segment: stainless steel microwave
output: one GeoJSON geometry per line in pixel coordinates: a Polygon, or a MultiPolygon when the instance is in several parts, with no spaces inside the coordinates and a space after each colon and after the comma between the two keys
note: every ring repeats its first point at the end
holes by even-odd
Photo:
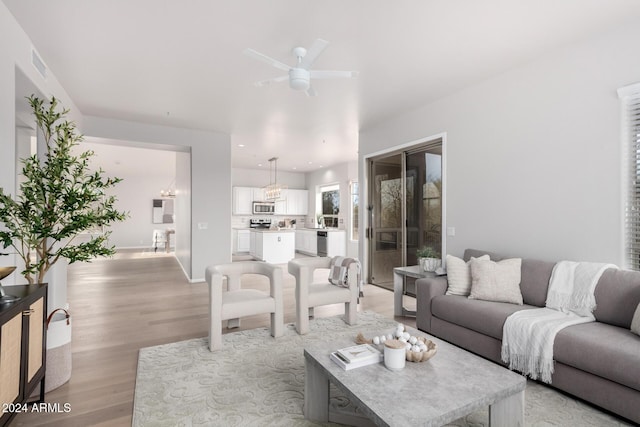
{"type": "Polygon", "coordinates": [[[252,211],[254,215],[270,215],[275,213],[275,203],[273,202],[258,202],[254,201],[252,205],[253,207],[252,211]]]}

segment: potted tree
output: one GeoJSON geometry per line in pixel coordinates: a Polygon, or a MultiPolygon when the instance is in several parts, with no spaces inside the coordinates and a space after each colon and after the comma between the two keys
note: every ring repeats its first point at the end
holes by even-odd
{"type": "Polygon", "coordinates": [[[431,272],[435,271],[441,264],[440,254],[433,248],[428,246],[424,246],[416,251],[416,256],[417,254],[419,264],[424,271],[431,272]]]}
{"type": "Polygon", "coordinates": [[[14,198],[0,187],[0,222],[3,226],[0,236],[0,241],[4,248],[12,247],[24,262],[24,269],[21,273],[30,284],[43,282],[46,273],[61,258],[67,259],[69,263],[80,261],[88,261],[97,256],[107,256],[115,254],[115,248],[107,246],[109,232],[94,235],[90,240],[81,242],[73,241],[80,233],[95,229],[99,229],[126,218],[126,214],[115,209],[115,197],[107,194],[107,190],[115,186],[122,179],[104,177],[102,170],[91,172],[89,162],[94,153],[88,150],[76,156],[73,149],[84,138],[77,133],[75,124],[64,119],[69,110],[58,108],[58,100],[54,97],[48,103],[32,95],[28,100],[35,117],[37,127],[45,140],[46,150],[40,158],[36,155],[21,160],[23,180],[20,184],[19,194],[14,198]]]}
{"type": "MultiPolygon", "coordinates": [[[[0,242],[4,249],[11,247],[24,263],[24,269],[21,273],[29,284],[44,282],[46,273],[62,258],[71,263],[90,260],[98,256],[108,256],[115,253],[114,247],[107,247],[109,232],[93,234],[89,240],[75,239],[83,232],[99,229],[126,218],[126,214],[115,209],[115,196],[107,194],[121,179],[104,177],[102,170],[91,172],[89,162],[94,153],[89,150],[76,155],[74,149],[82,140],[83,136],[77,133],[75,124],[65,119],[68,110],[58,108],[58,101],[54,98],[46,102],[32,95],[28,100],[34,114],[37,127],[45,143],[45,152],[22,159],[22,178],[17,196],[13,197],[0,188],[0,242]]],[[[65,383],[71,376],[71,337],[68,313],[60,320],[67,320],[67,328],[51,328],[63,322],[47,323],[49,327],[47,343],[47,364],[53,364],[46,374],[47,391],[65,383]],[[62,346],[54,330],[66,329],[64,335],[65,342],[62,346]]],[[[56,294],[56,283],[49,282],[49,296],[56,294]]],[[[46,310],[52,314],[59,308],[50,306],[46,310]]],[[[57,285],[66,287],[66,281],[57,285]]]]}

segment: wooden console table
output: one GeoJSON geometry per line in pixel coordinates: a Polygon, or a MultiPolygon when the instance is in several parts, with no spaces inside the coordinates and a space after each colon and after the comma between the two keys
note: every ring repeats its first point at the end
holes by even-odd
{"type": "Polygon", "coordinates": [[[12,420],[16,413],[11,411],[28,400],[36,387],[40,384],[39,401],[44,403],[46,359],[46,336],[47,284],[36,284],[32,285],[4,286],[6,293],[21,298],[13,303],[0,303],[0,403],[7,411],[0,414],[0,426],[5,426],[12,420]]]}

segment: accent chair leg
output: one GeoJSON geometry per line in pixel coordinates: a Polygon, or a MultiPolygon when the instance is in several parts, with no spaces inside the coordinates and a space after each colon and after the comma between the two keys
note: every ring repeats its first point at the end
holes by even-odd
{"type": "Polygon", "coordinates": [[[271,313],[270,318],[271,316],[271,335],[275,338],[282,336],[284,331],[284,318],[283,313],[284,312],[280,311],[275,313],[271,313]]]}
{"type": "Polygon", "coordinates": [[[309,329],[309,315],[308,317],[309,310],[312,310],[312,308],[307,309],[301,308],[297,310],[296,328],[299,335],[303,335],[308,333],[309,329]]]}
{"type": "Polygon", "coordinates": [[[357,304],[346,302],[345,305],[345,322],[350,325],[358,324],[357,323],[357,304]]]}

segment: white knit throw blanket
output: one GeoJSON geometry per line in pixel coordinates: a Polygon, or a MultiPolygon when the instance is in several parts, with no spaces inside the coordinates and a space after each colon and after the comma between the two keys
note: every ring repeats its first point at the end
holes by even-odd
{"type": "Polygon", "coordinates": [[[349,288],[349,282],[348,271],[351,264],[355,262],[357,269],[358,297],[363,296],[363,282],[361,276],[361,264],[357,259],[338,256],[331,259],[328,281],[334,285],[349,288]]]}
{"type": "Polygon", "coordinates": [[[550,383],[554,368],[553,355],[553,345],[557,332],[569,326],[595,321],[592,313],[596,306],[594,292],[602,273],[608,268],[618,268],[614,265],[610,264],[561,261],[554,266],[550,281],[545,308],[518,311],[509,316],[506,320],[503,328],[502,349],[501,355],[503,362],[508,363],[510,369],[519,371],[533,379],[540,379],[546,383],[550,383]]]}

